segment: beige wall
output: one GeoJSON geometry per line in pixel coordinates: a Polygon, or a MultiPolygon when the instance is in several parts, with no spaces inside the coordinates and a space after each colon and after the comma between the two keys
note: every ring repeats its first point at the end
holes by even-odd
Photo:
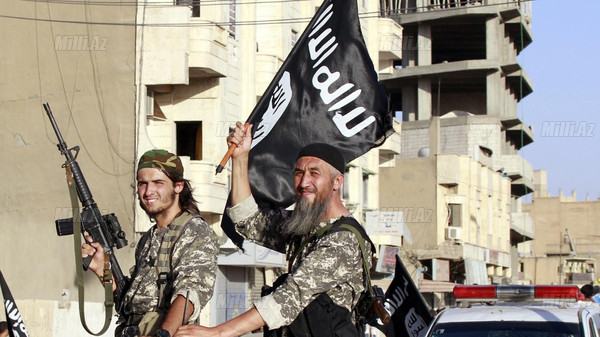
{"type": "Polygon", "coordinates": [[[405,213],[406,223],[411,233],[414,244],[408,247],[415,249],[435,249],[440,241],[437,231],[436,216],[426,217],[416,216],[420,212],[430,211],[437,215],[436,196],[436,165],[435,158],[427,157],[424,158],[397,159],[394,168],[380,168],[380,180],[385,183],[380,184],[379,195],[381,210],[390,211],[398,210],[405,213]]]}
{"type": "MultiPolygon", "coordinates": [[[[600,200],[577,202],[574,196],[566,196],[560,195],[556,197],[534,197],[532,203],[523,204],[523,211],[529,214],[533,220],[535,229],[535,240],[520,245],[520,250],[528,255],[542,259],[548,255],[565,254],[566,257],[569,253],[569,244],[567,236],[567,228],[574,245],[576,257],[592,258],[600,262],[600,254],[598,250],[600,239],[596,234],[598,230],[598,219],[600,219],[600,200]]],[[[539,275],[525,264],[524,277],[530,279],[540,279],[539,275]]],[[[543,278],[544,282],[555,281],[553,277],[543,278]]],[[[599,272],[595,271],[594,280],[600,276],[599,272]]],[[[549,273],[556,276],[556,267],[549,273]]]]}
{"type": "MultiPolygon", "coordinates": [[[[3,154],[9,161],[0,166],[2,180],[1,187],[0,216],[2,223],[0,267],[22,312],[30,334],[34,336],[73,336],[85,334],[77,322],[75,272],[72,237],[56,237],[54,219],[69,216],[70,201],[62,166],[64,159],[56,147],[57,139],[42,106],[43,102],[49,102],[64,139],[70,147],[80,146],[81,150],[77,159],[101,212],[115,212],[131,244],[136,240],[133,236],[133,180],[135,128],[134,107],[134,30],[135,10],[134,6],[121,6],[119,1],[103,6],[7,0],[0,3],[0,39],[2,43],[0,69],[0,123],[3,154]],[[115,23],[110,25],[98,25],[91,22],[115,23]],[[64,23],[60,21],[73,21],[81,23],[64,23]],[[75,319],[70,323],[67,317],[75,319]]],[[[87,299],[97,301],[101,298],[99,282],[93,277],[86,279],[87,299]]],[[[132,262],[132,249],[122,249],[117,254],[125,273],[132,262]]],[[[98,328],[103,317],[102,308],[90,306],[90,322],[98,328]]]]}

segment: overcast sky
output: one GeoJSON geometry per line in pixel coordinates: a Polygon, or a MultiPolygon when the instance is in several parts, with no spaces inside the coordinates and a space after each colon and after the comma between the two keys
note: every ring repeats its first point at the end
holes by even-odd
{"type": "Polygon", "coordinates": [[[532,20],[533,42],[519,55],[518,60],[530,77],[534,86],[534,92],[519,102],[519,116],[525,123],[534,127],[535,141],[521,150],[521,155],[532,164],[534,170],[543,169],[548,173],[548,192],[553,196],[557,196],[560,188],[568,196],[574,189],[580,202],[588,195],[592,201],[600,198],[600,109],[598,103],[600,99],[600,1],[594,0],[564,1],[554,0],[537,0],[532,3],[532,20]]]}

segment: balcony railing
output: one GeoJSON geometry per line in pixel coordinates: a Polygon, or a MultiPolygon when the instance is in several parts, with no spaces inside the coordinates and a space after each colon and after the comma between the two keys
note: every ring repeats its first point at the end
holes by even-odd
{"type": "Polygon", "coordinates": [[[497,6],[502,9],[513,8],[519,8],[522,14],[526,16],[526,18],[530,18],[531,14],[531,1],[519,0],[400,0],[380,0],[380,16],[389,16],[401,13],[403,14],[408,13],[423,12],[435,10],[439,10],[463,8],[477,6],[497,6]]]}

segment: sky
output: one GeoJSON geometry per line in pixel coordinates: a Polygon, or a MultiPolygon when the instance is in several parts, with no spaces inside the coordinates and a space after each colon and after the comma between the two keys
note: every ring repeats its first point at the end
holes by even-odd
{"type": "MultiPolygon", "coordinates": [[[[577,201],[584,201],[587,194],[592,202],[600,197],[600,83],[600,1],[596,0],[562,1],[558,0],[535,0],[532,4],[532,23],[533,41],[518,57],[519,62],[533,82],[534,92],[523,99],[518,106],[519,118],[534,128],[534,142],[522,149],[520,153],[532,166],[534,170],[547,170],[548,190],[551,196],[558,196],[560,188],[566,196],[576,191],[577,201]]],[[[530,194],[524,201],[532,200],[530,194]]]]}

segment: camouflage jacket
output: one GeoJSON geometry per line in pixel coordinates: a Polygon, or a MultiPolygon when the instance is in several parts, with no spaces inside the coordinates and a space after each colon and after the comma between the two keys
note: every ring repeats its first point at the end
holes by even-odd
{"type": "MultiPolygon", "coordinates": [[[[360,294],[364,289],[363,264],[360,248],[357,239],[351,231],[339,231],[320,237],[305,247],[295,260],[293,265],[285,282],[272,293],[253,303],[270,330],[289,325],[308,304],[322,293],[327,293],[334,303],[351,311],[358,301],[360,294]]],[[[283,209],[273,210],[259,210],[254,198],[250,197],[242,202],[228,209],[228,213],[235,224],[238,231],[248,239],[256,243],[280,252],[285,252],[288,247],[288,242],[281,236],[279,227],[284,219],[292,213],[283,209]]],[[[327,224],[332,223],[338,219],[330,219],[320,222],[311,235],[327,224]]],[[[366,248],[370,253],[370,244],[365,241],[366,248]]]]}
{"type": "MultiPolygon", "coordinates": [[[[181,231],[179,237],[173,244],[171,248],[171,262],[173,277],[173,293],[168,302],[169,306],[179,294],[185,297],[189,289],[189,300],[194,304],[194,310],[189,322],[195,322],[201,310],[212,297],[215,279],[218,249],[218,239],[211,227],[200,216],[195,216],[186,222],[181,231]]],[[[124,299],[124,305],[135,314],[144,314],[148,312],[157,310],[158,302],[158,280],[156,264],[161,243],[168,231],[172,229],[174,224],[172,222],[169,226],[160,229],[155,225],[144,235],[150,238],[136,248],[136,265],[130,271],[133,279],[124,299]]]]}

